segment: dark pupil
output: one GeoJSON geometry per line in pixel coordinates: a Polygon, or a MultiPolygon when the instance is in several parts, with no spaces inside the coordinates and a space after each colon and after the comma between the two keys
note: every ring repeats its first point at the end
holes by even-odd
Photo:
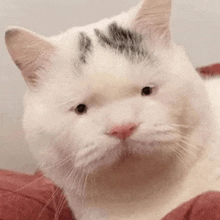
{"type": "Polygon", "coordinates": [[[76,112],[80,114],[85,113],[87,109],[86,105],[82,104],[81,104],[77,106],[76,111],[76,112]]]}
{"type": "Polygon", "coordinates": [[[142,90],[142,95],[150,95],[152,92],[152,88],[150,87],[144,87],[142,90]]]}

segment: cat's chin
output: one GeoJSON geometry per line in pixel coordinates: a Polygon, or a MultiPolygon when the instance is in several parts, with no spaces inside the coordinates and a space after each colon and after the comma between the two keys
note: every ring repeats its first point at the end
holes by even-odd
{"type": "Polygon", "coordinates": [[[123,141],[110,151],[104,155],[99,159],[91,162],[88,166],[87,173],[92,173],[97,171],[101,169],[114,169],[117,167],[127,163],[134,163],[138,161],[149,160],[149,158],[158,158],[162,157],[164,159],[171,154],[172,154],[172,150],[168,150],[166,146],[166,145],[170,145],[168,143],[158,142],[148,142],[150,143],[135,142],[128,140],[127,141],[123,141]],[[166,150],[164,149],[162,148],[166,148],[166,150]]]}

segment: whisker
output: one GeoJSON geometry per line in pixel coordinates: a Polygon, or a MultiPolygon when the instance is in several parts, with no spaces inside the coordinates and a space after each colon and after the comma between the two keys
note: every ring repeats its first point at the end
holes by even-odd
{"type": "Polygon", "coordinates": [[[179,152],[176,148],[174,151],[175,154],[178,158],[181,163],[185,166],[187,165],[183,154],[180,153],[182,152],[179,152]]]}
{"type": "Polygon", "coordinates": [[[46,169],[51,169],[56,167],[60,167],[64,165],[70,161],[71,161],[71,160],[74,156],[76,154],[73,153],[69,155],[63,160],[58,162],[59,163],[54,162],[54,164],[50,166],[47,166],[43,165],[43,168],[46,169]]]}
{"type": "MultiPolygon", "coordinates": [[[[64,165],[70,161],[71,161],[71,160],[74,156],[74,152],[73,152],[70,154],[62,160],[58,159],[59,160],[55,161],[53,165],[43,165],[42,164],[43,168],[48,169],[52,169],[56,167],[60,167],[64,165]]],[[[63,144],[60,144],[60,140],[63,140],[63,134],[59,134],[61,135],[58,135],[52,143],[49,144],[52,146],[61,145],[63,144]]],[[[65,136],[67,136],[66,134],[65,136]]]]}
{"type": "MultiPolygon", "coordinates": [[[[175,130],[175,134],[176,133],[180,135],[180,140],[179,141],[184,144],[193,148],[194,150],[198,150],[198,146],[197,146],[194,144],[190,143],[187,137],[183,135],[183,133],[177,130],[175,130]]],[[[181,146],[183,147],[182,144],[181,146]]],[[[185,147],[184,149],[186,149],[185,147]]]]}
{"type": "MultiPolygon", "coordinates": [[[[167,127],[168,126],[175,128],[190,128],[192,129],[198,126],[193,125],[179,124],[167,124],[167,127]]],[[[205,127],[201,128],[205,131],[206,131],[210,132],[210,128],[208,126],[207,128],[205,127]]],[[[166,124],[163,124],[165,125],[166,125],[166,124]]]]}
{"type": "Polygon", "coordinates": [[[60,197],[58,205],[57,204],[57,209],[55,215],[55,220],[59,220],[59,216],[62,211],[62,210],[65,205],[66,199],[64,195],[62,194],[61,193],[61,197],[60,197]]]}
{"type": "Polygon", "coordinates": [[[83,182],[85,178],[85,171],[84,173],[82,169],[76,169],[73,167],[70,171],[66,176],[67,177],[64,177],[65,182],[68,183],[68,182],[72,184],[66,187],[70,189],[72,189],[74,185],[77,188],[74,188],[75,192],[80,195],[83,195],[83,182]],[[70,182],[69,180],[72,176],[73,178],[70,182]]]}
{"type": "Polygon", "coordinates": [[[81,172],[80,171],[80,175],[77,186],[78,186],[77,191],[76,189],[77,194],[81,195],[79,196],[84,196],[85,195],[84,186],[85,178],[85,174],[81,172]]]}
{"type": "Polygon", "coordinates": [[[54,198],[53,203],[55,211],[55,220],[57,215],[59,205],[61,198],[60,196],[59,201],[57,206],[56,201],[54,198]]]}
{"type": "Polygon", "coordinates": [[[22,190],[26,188],[32,184],[46,177],[42,176],[25,185],[15,190],[14,190],[11,192],[0,194],[0,197],[7,196],[11,194],[13,194],[22,190]]]}
{"type": "Polygon", "coordinates": [[[86,175],[83,186],[83,190],[85,193],[86,189],[86,186],[88,178],[88,174],[86,174],[86,175]]]}
{"type": "MultiPolygon", "coordinates": [[[[46,208],[54,199],[61,190],[59,188],[55,188],[57,189],[55,190],[50,198],[45,205],[43,209],[40,213],[37,219],[40,219],[38,218],[42,215],[46,208]]],[[[64,201],[65,201],[65,197],[62,194],[62,197],[60,199],[58,204],[57,206],[54,202],[54,204],[56,211],[55,216],[55,220],[58,219],[60,212],[61,214],[62,208],[60,207],[63,207],[65,203],[63,201],[62,203],[62,198],[63,196],[64,197],[64,201]],[[64,203],[63,205],[61,204],[64,203]]],[[[70,172],[66,174],[68,175],[64,176],[65,181],[68,182],[68,180],[73,172],[74,171],[74,167],[71,171],[70,169],[70,172]]]]}
{"type": "Polygon", "coordinates": [[[179,144],[180,149],[179,147],[179,150],[182,150],[182,152],[184,151],[185,153],[192,156],[196,158],[198,157],[197,150],[198,152],[198,148],[197,146],[187,142],[187,141],[186,141],[181,140],[179,141],[185,145],[179,144]],[[186,146],[190,146],[190,148],[186,148],[186,146]]]}
{"type": "MultiPolygon", "coordinates": [[[[64,206],[65,206],[66,198],[63,194],[61,194],[61,198],[59,200],[58,205],[56,205],[56,207],[55,220],[58,220],[59,218],[59,216],[64,206]]],[[[67,174],[64,178],[65,182],[68,182],[68,180],[72,175],[74,173],[75,169],[73,169],[75,168],[71,169],[69,173],[67,173],[67,174]]],[[[71,180],[71,184],[74,184],[75,180],[73,180],[73,183],[71,180]]],[[[77,175],[76,177],[75,175],[75,179],[78,179],[77,175]]]]}
{"type": "Polygon", "coordinates": [[[88,170],[85,175],[83,186],[83,192],[87,191],[86,190],[86,186],[88,179],[89,173],[91,173],[89,167],[88,170]]]}
{"type": "Polygon", "coordinates": [[[196,126],[192,126],[184,124],[167,124],[167,126],[175,127],[182,128],[192,128],[196,126]]]}
{"type": "Polygon", "coordinates": [[[40,218],[47,207],[53,200],[57,195],[58,194],[60,189],[59,188],[55,188],[57,189],[52,193],[52,195],[44,206],[42,210],[39,214],[36,220],[38,220],[40,218]]]}
{"type": "Polygon", "coordinates": [[[185,137],[185,140],[183,136],[180,140],[180,142],[181,142],[186,145],[192,147],[192,149],[197,150],[199,149],[199,146],[196,145],[189,142],[185,137]]]}

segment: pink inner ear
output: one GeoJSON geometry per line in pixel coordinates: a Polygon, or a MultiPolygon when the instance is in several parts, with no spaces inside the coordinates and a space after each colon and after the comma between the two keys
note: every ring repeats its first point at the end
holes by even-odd
{"type": "Polygon", "coordinates": [[[14,62],[15,62],[17,61],[13,58],[17,57],[20,57],[22,55],[18,52],[20,51],[12,50],[10,53],[11,57],[12,57],[14,62]]]}
{"type": "Polygon", "coordinates": [[[51,65],[50,59],[51,55],[48,51],[44,51],[46,52],[42,53],[35,57],[31,57],[33,58],[28,62],[28,59],[26,64],[25,62],[17,64],[20,66],[22,74],[27,84],[36,87],[39,82],[40,77],[41,78],[44,78],[45,72],[46,71],[48,71],[51,65]]]}
{"type": "Polygon", "coordinates": [[[50,58],[55,49],[54,45],[51,44],[47,39],[32,32],[24,29],[18,28],[12,28],[6,32],[5,38],[7,47],[10,54],[13,60],[18,67],[21,71],[24,78],[27,84],[36,85],[38,77],[39,79],[38,73],[40,70],[48,68],[50,62],[50,58]]]}
{"type": "Polygon", "coordinates": [[[171,6],[171,0],[144,0],[142,5],[140,9],[133,22],[132,27],[134,30],[140,33],[144,36],[145,36],[148,41],[150,40],[152,44],[153,43],[159,43],[166,44],[171,41],[171,36],[169,24],[170,24],[171,6]]]}

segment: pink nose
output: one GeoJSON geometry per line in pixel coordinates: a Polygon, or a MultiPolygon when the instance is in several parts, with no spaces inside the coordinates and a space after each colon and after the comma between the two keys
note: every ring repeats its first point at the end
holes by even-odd
{"type": "Polygon", "coordinates": [[[137,126],[135,123],[127,123],[129,124],[119,125],[113,126],[110,131],[109,134],[118,138],[125,140],[127,138],[133,133],[137,126]]]}

